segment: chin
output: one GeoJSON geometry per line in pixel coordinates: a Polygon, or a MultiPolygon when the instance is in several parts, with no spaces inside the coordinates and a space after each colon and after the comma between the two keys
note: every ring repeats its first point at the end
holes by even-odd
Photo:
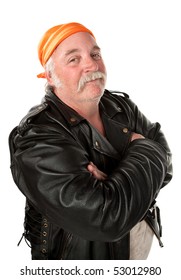
{"type": "Polygon", "coordinates": [[[101,83],[96,81],[95,81],[94,82],[88,83],[86,85],[84,90],[86,90],[84,91],[88,93],[86,94],[99,95],[97,96],[101,95],[101,97],[104,92],[105,87],[106,86],[101,83]]]}
{"type": "Polygon", "coordinates": [[[102,89],[98,88],[100,89],[93,88],[95,89],[90,90],[87,92],[86,92],[85,96],[87,96],[87,99],[93,100],[98,99],[100,99],[102,96],[104,92],[104,89],[100,88],[102,89]]]}

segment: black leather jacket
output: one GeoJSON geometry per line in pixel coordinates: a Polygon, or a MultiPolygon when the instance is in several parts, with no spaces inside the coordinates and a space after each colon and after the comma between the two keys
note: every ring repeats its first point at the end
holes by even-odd
{"type": "Polygon", "coordinates": [[[148,210],[157,196],[161,188],[169,182],[172,176],[171,154],[165,138],[158,123],[153,124],[139,111],[137,107],[126,94],[120,93],[116,95],[106,90],[100,102],[100,111],[106,134],[106,139],[82,117],[69,107],[63,103],[51,92],[47,93],[41,105],[34,107],[11,133],[9,139],[11,155],[11,168],[14,180],[18,187],[27,199],[25,221],[25,237],[30,241],[32,249],[32,259],[129,259],[129,232],[138,222],[147,216],[148,210]],[[99,169],[108,174],[107,179],[103,181],[97,180],[87,171],[87,165],[91,160],[99,169]],[[131,132],[136,132],[144,135],[146,139],[140,139],[130,142],[131,132]]]}

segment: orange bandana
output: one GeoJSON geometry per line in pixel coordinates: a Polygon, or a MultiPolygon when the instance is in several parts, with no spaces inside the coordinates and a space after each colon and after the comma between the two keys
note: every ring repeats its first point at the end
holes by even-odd
{"type": "MultiPolygon", "coordinates": [[[[87,32],[89,33],[95,38],[92,32],[84,26],[79,23],[74,22],[55,26],[51,28],[45,33],[40,42],[38,46],[38,55],[40,62],[44,68],[46,63],[58,45],[64,40],[68,37],[78,32],[87,32]]],[[[36,77],[41,78],[45,78],[45,73],[41,73],[36,77]]]]}

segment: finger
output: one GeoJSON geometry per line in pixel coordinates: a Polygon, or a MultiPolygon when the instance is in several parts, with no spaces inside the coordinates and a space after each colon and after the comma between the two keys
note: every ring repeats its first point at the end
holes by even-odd
{"type": "Polygon", "coordinates": [[[99,180],[104,180],[108,177],[107,176],[104,172],[100,171],[92,162],[87,166],[88,171],[91,172],[94,177],[99,180]]]}

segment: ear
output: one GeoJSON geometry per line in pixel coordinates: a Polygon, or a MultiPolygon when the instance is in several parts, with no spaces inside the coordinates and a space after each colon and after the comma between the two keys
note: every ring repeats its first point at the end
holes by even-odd
{"type": "Polygon", "coordinates": [[[51,71],[46,71],[45,74],[47,80],[49,84],[53,86],[53,81],[51,71]]]}

